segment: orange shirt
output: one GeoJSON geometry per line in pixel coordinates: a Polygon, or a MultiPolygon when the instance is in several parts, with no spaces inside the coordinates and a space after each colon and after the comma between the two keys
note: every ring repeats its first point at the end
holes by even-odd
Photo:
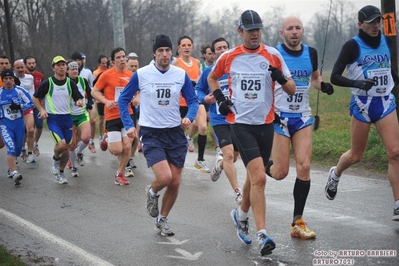
{"type": "MultiPolygon", "coordinates": [[[[200,74],[200,67],[197,61],[198,60],[193,57],[190,57],[192,64],[191,66],[187,66],[184,61],[181,58],[177,58],[177,66],[185,70],[188,75],[190,79],[196,82],[199,80],[200,74]]],[[[180,106],[187,106],[187,104],[184,98],[180,94],[180,106]]]]}
{"type": "Polygon", "coordinates": [[[97,78],[98,75],[103,72],[107,70],[107,69],[104,70],[99,67],[97,69],[93,71],[93,74],[94,78],[97,78]]]}
{"type": "MultiPolygon", "coordinates": [[[[117,72],[115,68],[111,68],[113,69],[106,70],[99,78],[95,86],[97,88],[103,90],[105,98],[112,101],[118,101],[119,96],[120,94],[128,83],[130,79],[133,74],[134,73],[128,70],[124,70],[124,72],[117,72]]],[[[104,106],[104,112],[106,121],[112,120],[120,118],[119,108],[110,109],[104,106]]],[[[128,105],[129,114],[133,114],[131,104],[128,105]]]]}

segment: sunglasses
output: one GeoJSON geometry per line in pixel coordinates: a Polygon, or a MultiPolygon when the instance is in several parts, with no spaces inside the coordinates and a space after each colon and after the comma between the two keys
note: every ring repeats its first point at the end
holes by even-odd
{"type": "Polygon", "coordinates": [[[188,48],[192,47],[192,44],[181,44],[180,47],[184,48],[188,47],[188,48]]]}

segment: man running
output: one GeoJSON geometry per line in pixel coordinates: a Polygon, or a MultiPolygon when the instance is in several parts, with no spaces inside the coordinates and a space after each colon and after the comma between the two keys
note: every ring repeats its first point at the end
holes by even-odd
{"type": "MultiPolygon", "coordinates": [[[[111,55],[111,59],[114,63],[114,67],[101,74],[92,91],[92,96],[97,100],[104,104],[105,117],[106,121],[106,129],[108,133],[104,134],[102,141],[103,145],[108,146],[109,151],[114,155],[119,157],[118,167],[114,179],[114,183],[117,185],[128,185],[131,183],[126,178],[125,169],[130,157],[130,152],[132,144],[132,139],[128,137],[120,116],[118,102],[118,98],[128,83],[133,73],[126,69],[126,53],[124,49],[119,47],[112,50],[111,55]]],[[[134,115],[130,104],[127,111],[130,116],[134,115]]],[[[127,174],[134,176],[133,172],[129,171],[127,174]]]]}
{"type": "Polygon", "coordinates": [[[242,39],[243,44],[231,49],[220,56],[208,77],[208,83],[218,104],[220,113],[228,116],[226,120],[231,123],[233,141],[237,144],[242,159],[247,171],[247,175],[243,190],[243,200],[241,206],[230,213],[237,230],[237,234],[240,240],[247,244],[252,244],[248,231],[248,210],[252,207],[257,233],[260,255],[269,255],[275,248],[275,243],[268,235],[266,229],[266,206],[264,193],[266,181],[265,166],[269,159],[273,141],[274,99],[273,94],[276,83],[281,84],[285,92],[289,95],[295,94],[295,84],[291,77],[291,74],[280,53],[274,48],[261,44],[263,23],[258,13],[252,10],[246,10],[240,17],[237,31],[242,39]],[[218,79],[228,72],[229,82],[230,98],[226,99],[221,89],[218,79]]]}
{"type": "Polygon", "coordinates": [[[38,89],[34,94],[33,101],[40,114],[40,119],[47,119],[47,124],[52,138],[55,143],[54,153],[50,170],[55,176],[60,185],[69,183],[64,174],[64,170],[69,158],[69,146],[72,140],[72,125],[71,106],[73,101],[76,106],[82,107],[84,106],[83,97],[80,93],[75,82],[70,79],[67,75],[67,69],[66,60],[61,56],[57,56],[52,59],[53,76],[42,82],[38,89]],[[41,100],[44,100],[45,107],[42,107],[41,100]]]}
{"type": "Polygon", "coordinates": [[[143,153],[147,161],[148,167],[152,167],[155,176],[147,190],[147,211],[151,217],[156,217],[156,229],[162,236],[171,236],[175,234],[167,222],[167,217],[177,198],[180,184],[182,169],[184,165],[187,152],[187,142],[184,132],[195,118],[198,107],[198,102],[190,79],[183,69],[170,65],[172,54],[172,43],[169,36],[162,34],[156,36],[153,41],[153,55],[155,59],[155,64],[151,64],[137,70],[128,85],[119,98],[118,104],[120,108],[120,113],[124,125],[127,130],[127,135],[131,138],[137,137],[137,132],[132,119],[128,114],[128,107],[135,93],[139,90],[141,103],[140,132],[140,138],[143,143],[143,153]],[[187,115],[181,120],[179,109],[180,93],[185,98],[188,105],[187,115]],[[158,208],[159,192],[166,187],[162,203],[161,211],[158,208]]]}

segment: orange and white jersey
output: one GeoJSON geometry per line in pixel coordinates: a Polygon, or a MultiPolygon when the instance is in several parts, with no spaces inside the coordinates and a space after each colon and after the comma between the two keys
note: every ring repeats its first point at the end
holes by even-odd
{"type": "Polygon", "coordinates": [[[256,125],[273,123],[274,117],[274,92],[275,82],[272,81],[271,74],[268,70],[269,66],[278,67],[287,78],[292,76],[279,51],[273,47],[262,44],[255,50],[250,50],[241,45],[223,53],[219,58],[213,68],[215,75],[219,78],[228,73],[228,83],[230,94],[230,98],[233,103],[231,108],[232,112],[227,116],[226,121],[230,123],[238,123],[256,125]]]}

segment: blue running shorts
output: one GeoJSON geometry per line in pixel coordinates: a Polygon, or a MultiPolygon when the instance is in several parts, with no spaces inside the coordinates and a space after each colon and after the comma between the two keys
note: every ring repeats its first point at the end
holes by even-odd
{"type": "Polygon", "coordinates": [[[367,96],[363,96],[353,95],[350,104],[350,115],[360,121],[367,123],[374,123],[396,110],[396,106],[395,99],[394,95],[392,93],[388,95],[380,97],[367,96]]]}
{"type": "Polygon", "coordinates": [[[142,150],[147,162],[147,166],[151,167],[155,164],[161,161],[166,160],[170,163],[178,167],[183,168],[187,152],[187,140],[183,130],[180,126],[172,128],[155,128],[145,127],[141,126],[139,131],[140,137],[142,144],[142,150]]]}

